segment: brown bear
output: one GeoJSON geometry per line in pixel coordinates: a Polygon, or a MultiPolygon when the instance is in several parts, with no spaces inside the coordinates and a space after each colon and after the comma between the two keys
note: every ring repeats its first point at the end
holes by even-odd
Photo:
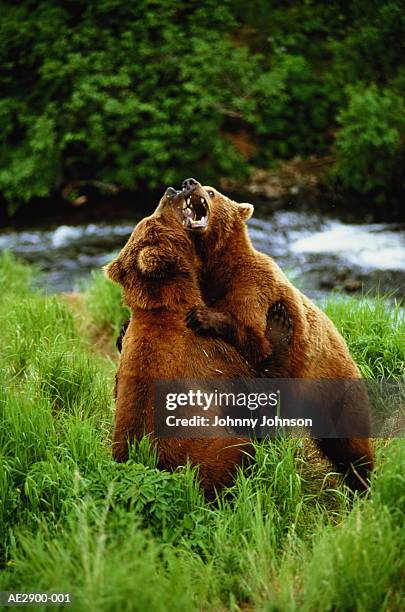
{"type": "MultiPolygon", "coordinates": [[[[140,222],[119,254],[105,269],[108,276],[123,287],[124,298],[131,311],[131,319],[126,330],[125,336],[121,337],[122,351],[116,381],[116,409],[113,439],[113,456],[118,462],[128,459],[128,440],[154,433],[154,381],[158,379],[252,378],[258,375],[234,347],[220,339],[206,338],[197,335],[185,325],[186,313],[194,306],[204,307],[198,283],[199,265],[191,235],[183,229],[181,208],[177,204],[177,192],[169,188],[153,214],[140,222]]],[[[229,438],[179,439],[161,438],[156,440],[160,467],[174,469],[188,462],[200,466],[199,473],[202,484],[208,496],[217,488],[230,484],[238,466],[247,453],[252,453],[252,447],[248,440],[229,438]]],[[[280,304],[275,304],[269,312],[269,337],[274,346],[273,359],[275,364],[285,357],[285,349],[292,335],[291,324],[287,310],[280,304]]],[[[270,358],[267,363],[271,369],[273,363],[270,358]]]]}
{"type": "MultiPolygon", "coordinates": [[[[278,374],[283,377],[305,379],[361,379],[360,373],[348,350],[347,345],[330,320],[316,305],[292,285],[273,259],[253,248],[247,230],[246,222],[253,214],[253,205],[235,203],[212,187],[203,187],[193,178],[183,182],[183,226],[192,236],[201,264],[200,286],[206,307],[199,302],[188,313],[186,321],[189,328],[201,335],[221,338],[231,344],[256,367],[271,353],[271,344],[265,333],[267,311],[278,300],[286,306],[295,325],[288,358],[278,374]]],[[[366,489],[369,474],[373,466],[373,455],[369,440],[370,418],[367,397],[360,385],[353,397],[348,392],[339,407],[339,417],[354,425],[352,431],[361,431],[361,437],[345,438],[320,438],[316,443],[346,477],[347,484],[354,490],[366,489]]]]}

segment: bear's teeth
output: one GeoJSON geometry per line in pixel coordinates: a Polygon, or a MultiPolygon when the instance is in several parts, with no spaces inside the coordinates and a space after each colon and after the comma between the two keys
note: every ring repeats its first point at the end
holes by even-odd
{"type": "Polygon", "coordinates": [[[205,202],[204,198],[202,196],[200,199],[202,204],[206,203],[205,202]]]}
{"type": "Polygon", "coordinates": [[[201,227],[205,225],[206,223],[207,217],[202,217],[201,219],[197,220],[195,220],[189,219],[189,224],[190,222],[191,227],[201,227]]]}

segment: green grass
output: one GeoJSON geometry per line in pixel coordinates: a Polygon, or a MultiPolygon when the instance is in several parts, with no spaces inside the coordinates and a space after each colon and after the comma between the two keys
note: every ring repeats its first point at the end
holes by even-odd
{"type": "MultiPolygon", "coordinates": [[[[110,436],[114,405],[112,394],[115,363],[97,349],[83,330],[109,327],[112,338],[126,314],[115,286],[98,274],[85,295],[85,309],[73,316],[69,306],[57,297],[48,297],[30,289],[32,271],[7,255],[0,258],[0,278],[4,288],[0,300],[0,590],[51,590],[72,592],[75,610],[228,610],[251,609],[274,611],[313,610],[399,610],[405,605],[402,588],[405,550],[402,525],[405,512],[405,443],[401,440],[377,442],[377,465],[369,497],[350,499],[341,480],[307,442],[295,438],[258,443],[255,461],[215,503],[207,503],[200,492],[195,472],[187,466],[173,474],[156,469],[156,457],[147,438],[134,446],[127,464],[116,464],[110,458],[110,436]]],[[[332,299],[325,309],[345,336],[365,376],[400,376],[403,356],[400,339],[405,327],[399,305],[386,305],[382,299],[342,302],[332,299]]]]}
{"type": "Polygon", "coordinates": [[[110,281],[102,271],[92,271],[91,281],[86,288],[85,297],[85,303],[93,324],[99,329],[105,329],[115,336],[118,334],[123,322],[129,317],[129,309],[123,305],[122,301],[121,290],[118,285],[110,281]]]}
{"type": "Polygon", "coordinates": [[[388,302],[383,297],[371,299],[366,297],[360,301],[354,298],[348,299],[331,298],[324,304],[323,308],[326,313],[333,321],[340,332],[345,338],[349,346],[351,353],[358,364],[364,377],[369,378],[400,378],[404,376],[405,342],[405,325],[404,312],[400,302],[388,302]]]}

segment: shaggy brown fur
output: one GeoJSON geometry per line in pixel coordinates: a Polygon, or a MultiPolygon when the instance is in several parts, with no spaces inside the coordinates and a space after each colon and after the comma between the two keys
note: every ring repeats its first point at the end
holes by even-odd
{"type": "MultiPolygon", "coordinates": [[[[118,462],[128,459],[128,441],[154,432],[153,406],[154,380],[185,378],[190,379],[252,377],[256,374],[232,346],[218,339],[200,337],[185,326],[185,316],[192,306],[204,307],[198,284],[198,261],[190,234],[184,231],[178,213],[173,208],[169,197],[165,195],[154,214],[140,222],[116,259],[106,267],[107,275],[123,287],[125,300],[131,310],[131,319],[122,340],[122,352],[117,376],[115,424],[113,438],[113,456],[118,462]]],[[[156,440],[161,468],[174,469],[190,461],[192,465],[200,465],[200,478],[207,494],[211,495],[213,490],[229,484],[247,452],[252,452],[252,447],[244,439],[162,439],[156,440]]],[[[281,348],[288,340],[290,328],[279,309],[272,321],[281,348]]]]}
{"type": "MultiPolygon", "coordinates": [[[[294,331],[290,349],[290,356],[279,375],[285,377],[315,379],[360,379],[361,375],[349,352],[345,342],[328,317],[292,284],[273,260],[253,248],[247,231],[246,222],[254,212],[251,204],[238,204],[211,187],[203,187],[192,178],[184,182],[183,194],[186,200],[190,197],[206,201],[209,217],[206,229],[190,230],[199,256],[201,273],[200,285],[204,301],[210,308],[197,302],[187,317],[187,323],[191,329],[202,335],[222,338],[231,343],[253,364],[259,364],[271,351],[271,345],[265,333],[268,308],[278,300],[285,304],[294,323],[294,331]]],[[[352,489],[364,489],[370,471],[373,465],[373,456],[368,438],[318,440],[319,446],[345,476],[352,489]]],[[[360,392],[354,400],[348,395],[339,408],[341,417],[353,424],[354,430],[369,432],[369,410],[366,396],[360,392]]]]}

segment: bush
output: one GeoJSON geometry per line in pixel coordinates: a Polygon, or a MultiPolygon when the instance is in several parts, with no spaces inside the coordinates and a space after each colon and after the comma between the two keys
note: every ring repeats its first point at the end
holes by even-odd
{"type": "Polygon", "coordinates": [[[336,139],[337,161],[336,173],[344,185],[364,194],[373,194],[380,201],[388,199],[399,192],[403,183],[402,170],[405,157],[404,141],[405,127],[405,106],[402,98],[389,88],[380,88],[373,84],[369,86],[363,84],[348,89],[348,106],[337,116],[341,126],[336,139]]]}
{"type": "Polygon", "coordinates": [[[405,19],[400,0],[360,0],[350,3],[303,0],[279,5],[260,0],[247,3],[234,0],[225,2],[165,0],[126,2],[119,0],[101,0],[96,3],[43,0],[33,3],[3,2],[0,35],[1,91],[0,190],[10,210],[34,198],[59,192],[74,200],[85,182],[103,190],[132,190],[149,189],[178,182],[196,172],[202,181],[215,181],[225,176],[243,180],[250,168],[236,143],[240,135],[247,139],[253,165],[268,165],[276,159],[327,153],[337,132],[338,174],[344,185],[363,193],[389,196],[400,161],[403,125],[400,100],[405,84],[400,41],[404,39],[405,19]]]}
{"type": "Polygon", "coordinates": [[[229,142],[218,135],[225,115],[246,110],[250,103],[245,93],[249,86],[248,78],[258,76],[254,59],[230,42],[234,24],[229,8],[209,0],[202,8],[196,1],[185,7],[175,0],[129,4],[116,0],[103,0],[92,5],[82,1],[72,4],[43,0],[35,5],[4,3],[0,32],[0,57],[4,72],[0,84],[4,96],[0,108],[2,132],[0,188],[8,201],[27,201],[34,196],[44,196],[74,180],[99,180],[105,183],[117,183],[121,188],[134,189],[176,182],[190,174],[190,168],[198,167],[200,177],[212,177],[213,170],[227,175],[243,162],[229,142]]]}

